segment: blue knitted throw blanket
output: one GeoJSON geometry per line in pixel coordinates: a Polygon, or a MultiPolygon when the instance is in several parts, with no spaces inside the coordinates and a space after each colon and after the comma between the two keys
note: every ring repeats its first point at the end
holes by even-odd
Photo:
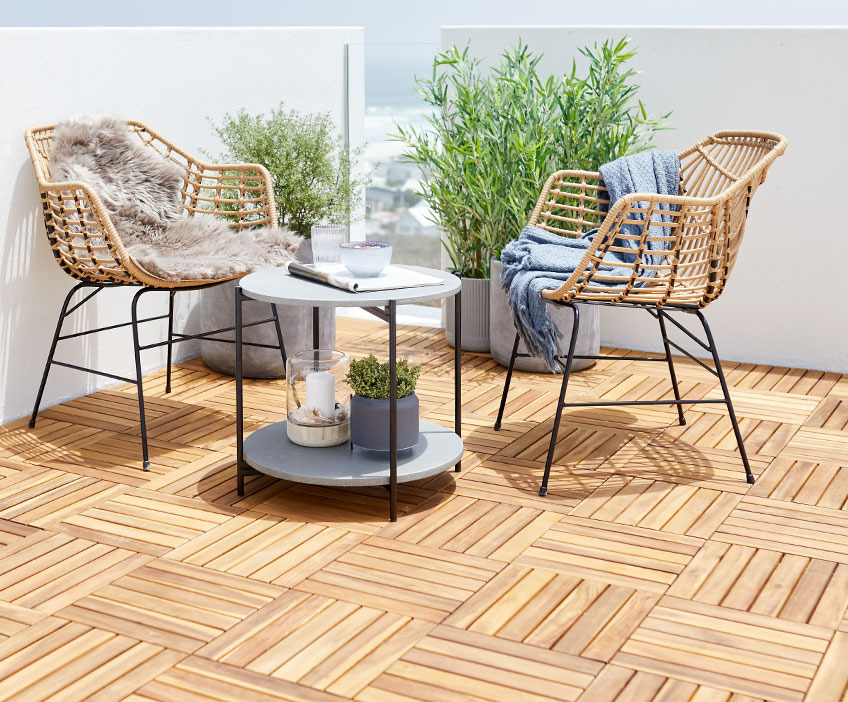
{"type": "MultiPolygon", "coordinates": [[[[530,354],[544,358],[551,370],[560,371],[555,357],[561,354],[561,333],[552,322],[547,302],[541,295],[541,290],[558,288],[574,273],[597,231],[593,230],[578,238],[561,237],[536,227],[525,227],[518,240],[510,242],[501,252],[502,269],[501,284],[507,291],[515,325],[530,354]]],[[[679,155],[674,151],[656,150],[624,157],[603,166],[599,169],[611,203],[628,194],[637,192],[677,195],[680,175],[679,155]]],[[[630,239],[616,239],[614,246],[634,249],[634,253],[607,253],[599,269],[603,272],[628,278],[633,269],[621,267],[623,263],[635,263],[638,242],[630,239]]],[[[672,216],[661,213],[677,211],[677,205],[661,205],[653,221],[669,221],[672,216]]],[[[639,235],[643,226],[639,224],[624,224],[622,233],[639,235]]],[[[665,250],[670,242],[648,242],[649,250],[665,250]]],[[[651,236],[663,236],[667,231],[663,227],[650,226],[651,236]]],[[[664,257],[647,255],[644,263],[655,265],[664,257]]],[[[643,277],[653,277],[654,270],[642,268],[638,274],[643,277]]],[[[642,207],[645,203],[637,203],[635,207],[642,207]]]]}

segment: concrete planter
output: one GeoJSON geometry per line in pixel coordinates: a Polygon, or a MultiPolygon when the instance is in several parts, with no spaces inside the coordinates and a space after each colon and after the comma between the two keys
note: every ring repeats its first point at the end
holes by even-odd
{"type": "MultiPolygon", "coordinates": [[[[466,351],[479,352],[487,352],[490,348],[489,300],[490,290],[490,283],[488,279],[482,279],[462,278],[462,310],[461,349],[466,351]]],[[[454,300],[451,298],[445,301],[445,332],[447,342],[451,347],[455,347],[454,320],[454,300]]]]}
{"type": "MultiPolygon", "coordinates": [[[[237,281],[231,281],[202,291],[200,302],[200,316],[203,329],[216,329],[234,326],[234,291],[237,281]]],[[[287,354],[291,356],[303,350],[312,349],[312,308],[278,305],[279,318],[287,354]]],[[[244,346],[243,351],[243,372],[246,378],[279,378],[286,375],[279,350],[244,346]]],[[[216,371],[230,375],[235,373],[235,345],[217,342],[201,341],[201,354],[205,363],[216,371]]],[[[320,348],[333,349],[335,345],[335,309],[323,308],[320,312],[320,348]]],[[[243,335],[244,341],[276,345],[278,341],[273,323],[244,329],[243,335]]],[[[271,306],[267,303],[250,300],[243,303],[243,322],[247,323],[271,317],[271,306]]],[[[311,240],[305,239],[298,250],[297,259],[306,263],[312,262],[311,240]]],[[[217,336],[234,339],[234,331],[217,336]]]]}
{"type": "MultiPolygon", "coordinates": [[[[494,258],[491,263],[491,283],[489,316],[491,353],[494,359],[504,367],[508,366],[516,333],[506,291],[501,288],[500,282],[502,263],[494,258]]],[[[597,355],[600,347],[599,307],[594,305],[580,305],[580,322],[575,353],[579,355],[597,355]]],[[[551,306],[552,318],[561,332],[566,343],[570,337],[572,325],[572,312],[565,308],[555,308],[551,306]]],[[[551,372],[544,360],[530,357],[524,358],[518,357],[514,366],[516,370],[529,372],[544,373],[551,372]]],[[[572,365],[572,370],[582,370],[593,366],[595,361],[575,359],[572,365]]],[[[526,348],[522,340],[519,345],[519,353],[526,353],[526,348]]]]}
{"type": "MultiPolygon", "coordinates": [[[[386,399],[371,399],[354,394],[351,400],[351,415],[350,430],[351,442],[356,446],[372,450],[385,451],[390,450],[390,401],[386,399]]],[[[419,440],[419,401],[415,393],[397,400],[397,426],[398,450],[415,447],[419,440]]]]}

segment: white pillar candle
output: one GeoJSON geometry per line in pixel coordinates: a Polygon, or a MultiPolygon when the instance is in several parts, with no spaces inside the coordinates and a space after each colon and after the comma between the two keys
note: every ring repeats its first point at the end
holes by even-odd
{"type": "Polygon", "coordinates": [[[335,379],[332,373],[328,371],[315,371],[306,375],[305,381],[306,389],[306,407],[308,412],[315,413],[324,418],[329,419],[335,416],[335,379]]]}

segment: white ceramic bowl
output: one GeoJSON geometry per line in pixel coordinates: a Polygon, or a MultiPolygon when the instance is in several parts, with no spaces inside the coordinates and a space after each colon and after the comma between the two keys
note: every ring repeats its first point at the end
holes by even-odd
{"type": "Polygon", "coordinates": [[[390,243],[377,241],[354,241],[340,244],[340,256],[342,264],[356,277],[377,277],[391,263],[392,247],[390,243]]]}

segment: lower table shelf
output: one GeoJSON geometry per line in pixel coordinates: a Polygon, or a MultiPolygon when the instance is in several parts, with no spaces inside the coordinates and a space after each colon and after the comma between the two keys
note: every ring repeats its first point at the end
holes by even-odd
{"type": "MultiPolygon", "coordinates": [[[[389,452],[376,452],[344,444],[326,448],[303,447],[292,443],[286,436],[286,422],[279,422],[255,431],[246,438],[244,444],[244,461],[259,472],[275,477],[308,484],[342,486],[388,485],[389,481],[389,452]]],[[[420,419],[420,440],[414,448],[398,451],[397,466],[397,482],[408,482],[436,475],[460,462],[463,452],[463,440],[452,430],[430,421],[420,419]]]]}

